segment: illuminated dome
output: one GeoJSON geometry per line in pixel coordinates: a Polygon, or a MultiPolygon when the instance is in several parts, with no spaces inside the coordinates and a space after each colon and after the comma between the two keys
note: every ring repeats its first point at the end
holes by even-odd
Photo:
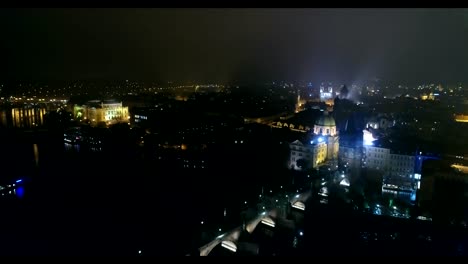
{"type": "Polygon", "coordinates": [[[323,135],[323,136],[327,135],[331,136],[335,136],[337,132],[336,129],[336,124],[334,118],[328,114],[328,111],[325,111],[323,115],[316,121],[314,128],[314,134],[319,135],[323,135]]]}
{"type": "Polygon", "coordinates": [[[315,125],[325,127],[329,127],[336,126],[336,125],[335,121],[333,117],[329,115],[327,111],[325,111],[323,115],[316,121],[315,125]]]}

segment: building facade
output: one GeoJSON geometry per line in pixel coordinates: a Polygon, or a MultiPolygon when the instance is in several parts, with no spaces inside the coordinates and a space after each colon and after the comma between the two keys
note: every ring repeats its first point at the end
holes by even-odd
{"type": "Polygon", "coordinates": [[[307,143],[299,140],[290,143],[290,158],[288,164],[289,169],[301,170],[315,168],[328,161],[335,161],[338,159],[339,143],[339,139],[334,118],[327,113],[326,111],[315,123],[312,136],[311,134],[307,143]]]}
{"type": "Polygon", "coordinates": [[[89,120],[92,125],[96,125],[103,122],[107,125],[122,122],[129,122],[129,114],[128,107],[123,107],[122,102],[118,102],[111,100],[102,101],[100,100],[92,100],[83,105],[74,105],[74,115],[76,119],[83,120],[89,120]]]}

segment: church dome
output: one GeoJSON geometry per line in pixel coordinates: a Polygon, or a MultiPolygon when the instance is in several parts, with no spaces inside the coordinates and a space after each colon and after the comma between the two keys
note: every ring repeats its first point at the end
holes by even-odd
{"type": "Polygon", "coordinates": [[[317,126],[321,126],[328,127],[336,126],[336,124],[334,118],[327,113],[329,112],[324,112],[324,115],[320,116],[320,118],[316,121],[315,125],[317,126]]]}

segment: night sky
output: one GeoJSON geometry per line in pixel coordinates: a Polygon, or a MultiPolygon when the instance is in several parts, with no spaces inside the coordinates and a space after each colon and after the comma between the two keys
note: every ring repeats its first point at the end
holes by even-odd
{"type": "Polygon", "coordinates": [[[280,80],[317,82],[327,80],[357,82],[376,77],[387,80],[407,83],[433,81],[449,82],[468,81],[468,9],[386,9],[48,9],[22,10],[1,9],[0,13],[1,79],[17,79],[40,80],[114,79],[221,82],[238,81],[253,81],[258,82],[280,80]]]}

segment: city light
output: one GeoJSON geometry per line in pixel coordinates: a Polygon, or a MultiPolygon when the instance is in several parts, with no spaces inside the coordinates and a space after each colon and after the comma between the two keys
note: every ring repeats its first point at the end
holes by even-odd
{"type": "Polygon", "coordinates": [[[324,141],[323,137],[320,137],[317,139],[319,143],[323,142],[324,141]]]}
{"type": "Polygon", "coordinates": [[[18,179],[20,180],[16,180],[16,183],[18,183],[22,182],[22,179],[18,179]]]}
{"type": "Polygon", "coordinates": [[[274,222],[271,218],[267,217],[265,219],[264,217],[261,221],[261,223],[262,223],[269,226],[274,227],[275,227],[275,223],[274,222]]]}
{"type": "Polygon", "coordinates": [[[377,139],[375,138],[374,138],[371,132],[367,130],[363,130],[363,145],[368,146],[372,146],[374,141],[377,139]]]}
{"type": "Polygon", "coordinates": [[[233,252],[236,252],[237,251],[237,247],[236,246],[233,242],[229,241],[222,241],[221,245],[222,247],[227,249],[233,252]]]}
{"type": "Polygon", "coordinates": [[[303,232],[301,230],[299,233],[300,236],[303,236],[303,232]]]}
{"type": "Polygon", "coordinates": [[[304,203],[303,203],[299,201],[295,202],[292,206],[292,207],[303,211],[305,210],[305,206],[304,203]]]}
{"type": "Polygon", "coordinates": [[[349,180],[345,178],[340,182],[341,187],[342,186],[344,186],[349,187],[350,185],[349,180]]]}
{"type": "Polygon", "coordinates": [[[204,223],[204,221],[201,221],[202,226],[204,223]]]}

